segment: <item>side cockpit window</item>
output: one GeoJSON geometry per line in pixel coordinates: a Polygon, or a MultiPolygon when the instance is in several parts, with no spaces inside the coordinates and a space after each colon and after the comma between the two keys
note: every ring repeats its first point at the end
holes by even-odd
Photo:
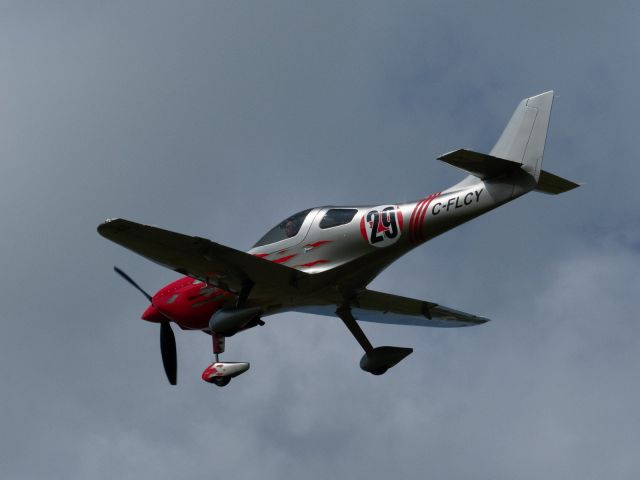
{"type": "Polygon", "coordinates": [[[255,244],[253,248],[262,246],[277,242],[285,239],[294,237],[299,231],[304,221],[309,213],[313,209],[307,209],[289,217],[274,227],[255,244]]]}
{"type": "Polygon", "coordinates": [[[326,213],[320,222],[319,226],[321,229],[325,229],[347,224],[353,219],[356,214],[358,210],[356,209],[329,209],[326,213]]]}

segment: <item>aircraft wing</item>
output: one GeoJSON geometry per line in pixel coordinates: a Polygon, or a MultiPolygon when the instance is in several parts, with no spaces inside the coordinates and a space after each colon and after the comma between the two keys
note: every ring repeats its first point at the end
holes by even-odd
{"type": "Polygon", "coordinates": [[[486,323],[489,319],[453,309],[434,303],[371,290],[363,290],[351,302],[352,314],[356,320],[392,324],[438,327],[456,327],[471,326],[486,323]]]}
{"type": "Polygon", "coordinates": [[[154,262],[180,273],[238,294],[248,282],[256,285],[251,294],[252,299],[285,293],[292,288],[296,288],[297,282],[308,274],[199,237],[185,235],[123,219],[112,219],[98,226],[98,232],[106,238],[154,262]]]}

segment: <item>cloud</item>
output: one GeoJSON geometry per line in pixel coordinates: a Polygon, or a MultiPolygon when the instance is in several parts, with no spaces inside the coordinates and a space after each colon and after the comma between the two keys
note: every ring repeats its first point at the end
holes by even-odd
{"type": "Polygon", "coordinates": [[[55,6],[36,2],[1,8],[0,49],[0,197],[3,207],[3,333],[0,337],[1,416],[0,465],[9,478],[200,478],[204,475],[274,478],[301,476],[495,478],[636,478],[638,329],[636,315],[638,244],[635,146],[636,36],[634,8],[622,2],[600,5],[505,2],[369,2],[339,3],[140,2],[103,5],[69,2],[55,6]],[[209,337],[178,330],[179,387],[167,387],[160,361],[157,326],[138,320],[146,301],[111,272],[113,263],[123,267],[151,292],[176,276],[103,240],[94,229],[105,217],[122,216],[245,248],[286,215],[312,205],[373,203],[412,200],[456,182],[460,173],[431,159],[456,147],[489,150],[520,99],[552,87],[557,92],[544,168],[587,185],[557,198],[531,194],[436,239],[397,262],[373,283],[376,289],[427,299],[493,318],[483,327],[445,331],[363,324],[374,344],[414,346],[414,353],[386,375],[377,378],[359,371],[360,348],[337,319],[287,313],[228,341],[226,359],[251,361],[251,370],[223,390],[203,383],[198,376],[211,359],[209,337]]]}

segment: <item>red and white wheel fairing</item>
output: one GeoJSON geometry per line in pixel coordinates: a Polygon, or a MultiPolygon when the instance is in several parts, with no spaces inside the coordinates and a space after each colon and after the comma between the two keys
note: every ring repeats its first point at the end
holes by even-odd
{"type": "Polygon", "coordinates": [[[214,383],[214,379],[224,377],[233,378],[249,370],[250,364],[246,362],[214,362],[203,371],[202,376],[203,380],[209,383],[214,383]]]}

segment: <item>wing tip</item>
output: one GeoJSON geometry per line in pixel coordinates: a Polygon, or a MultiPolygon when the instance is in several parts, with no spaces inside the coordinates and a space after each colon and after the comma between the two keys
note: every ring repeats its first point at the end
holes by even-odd
{"type": "Polygon", "coordinates": [[[108,236],[109,232],[113,231],[122,220],[123,219],[117,218],[107,218],[105,221],[98,225],[97,231],[102,237],[109,238],[108,236]]]}
{"type": "Polygon", "coordinates": [[[473,318],[469,318],[462,320],[457,318],[455,319],[456,320],[452,319],[451,320],[463,323],[465,324],[461,326],[477,326],[482,325],[490,321],[490,319],[484,317],[480,317],[474,316],[473,318]]]}

